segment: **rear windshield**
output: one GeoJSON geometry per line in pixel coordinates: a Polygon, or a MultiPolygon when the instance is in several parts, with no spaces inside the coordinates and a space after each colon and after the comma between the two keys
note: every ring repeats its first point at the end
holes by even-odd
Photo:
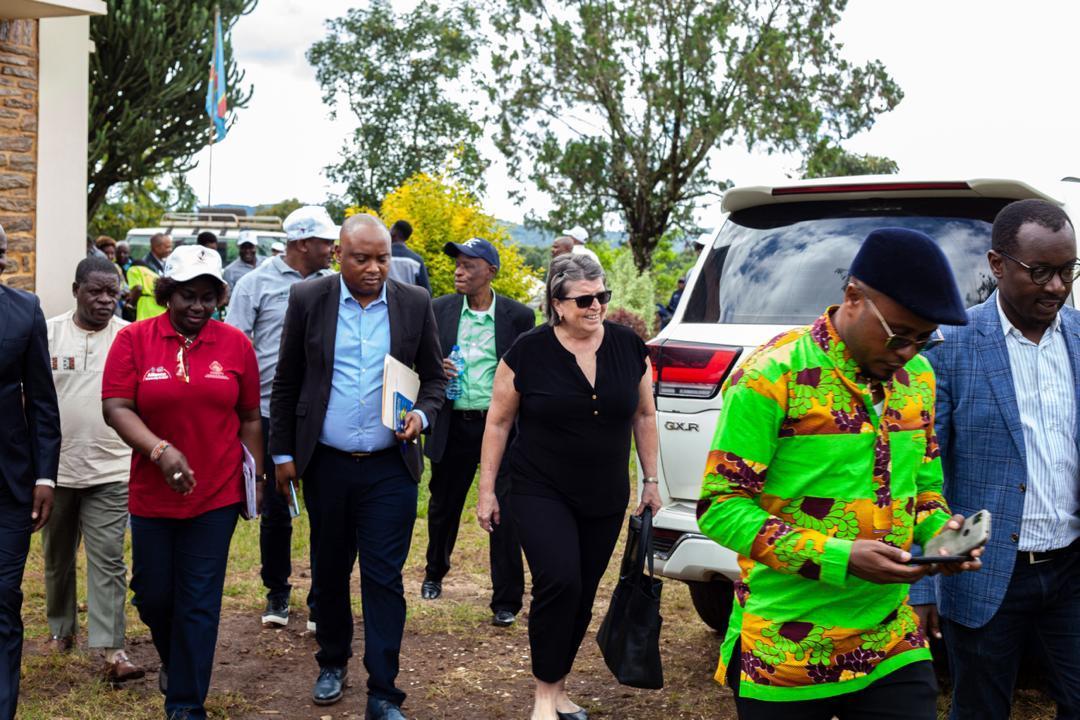
{"type": "Polygon", "coordinates": [[[914,199],[792,203],[747,209],[733,213],[722,228],[699,273],[683,321],[691,323],[713,323],[794,325],[808,323],[828,306],[841,302],[847,270],[865,236],[878,227],[902,227],[920,230],[936,240],[948,258],[967,307],[985,301],[997,286],[986,262],[993,218],[1009,200],[947,198],[927,200],[914,199]]]}

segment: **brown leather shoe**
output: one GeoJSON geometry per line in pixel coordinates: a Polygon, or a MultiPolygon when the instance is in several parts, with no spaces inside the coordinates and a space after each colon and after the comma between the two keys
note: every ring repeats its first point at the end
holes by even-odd
{"type": "Polygon", "coordinates": [[[45,651],[51,653],[64,653],[69,652],[73,649],[75,642],[74,636],[53,636],[43,644],[45,651]]]}
{"type": "Polygon", "coordinates": [[[120,653],[113,662],[106,662],[104,672],[106,681],[115,684],[144,677],[145,673],[145,669],[131,662],[126,654],[120,653]]]}

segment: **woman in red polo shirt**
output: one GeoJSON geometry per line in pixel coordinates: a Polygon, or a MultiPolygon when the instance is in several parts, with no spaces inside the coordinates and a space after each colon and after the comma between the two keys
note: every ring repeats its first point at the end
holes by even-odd
{"type": "Polygon", "coordinates": [[[102,388],[105,419],[133,449],[129,499],[131,513],[134,604],[148,627],[161,660],[160,681],[167,717],[206,718],[204,703],[210,681],[230,540],[245,497],[242,442],[254,459],[257,477],[262,478],[263,442],[259,409],[259,375],[252,346],[245,334],[210,317],[223,300],[226,292],[219,253],[200,246],[181,246],[170,257],[154,291],[157,302],[168,309],[165,314],[129,325],[119,333],[107,357],[102,388]]]}

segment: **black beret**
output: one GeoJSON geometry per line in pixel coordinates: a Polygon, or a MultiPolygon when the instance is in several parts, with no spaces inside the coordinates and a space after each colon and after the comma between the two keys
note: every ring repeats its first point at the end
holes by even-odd
{"type": "Polygon", "coordinates": [[[967,317],[953,273],[945,254],[930,237],[919,231],[903,228],[890,227],[875,230],[867,236],[850,267],[850,275],[887,296],[921,318],[931,322],[947,325],[967,325],[967,317]]]}

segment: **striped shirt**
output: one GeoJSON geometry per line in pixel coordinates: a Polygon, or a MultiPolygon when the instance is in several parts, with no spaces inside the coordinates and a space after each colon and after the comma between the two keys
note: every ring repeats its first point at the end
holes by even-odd
{"type": "Polygon", "coordinates": [[[1006,317],[999,296],[997,305],[1010,363],[1026,453],[1027,479],[1018,550],[1023,551],[1045,551],[1065,547],[1080,536],[1080,487],[1077,482],[1080,461],[1074,436],[1077,420],[1077,412],[1071,364],[1058,315],[1037,344],[1026,338],[1006,317]]]}

